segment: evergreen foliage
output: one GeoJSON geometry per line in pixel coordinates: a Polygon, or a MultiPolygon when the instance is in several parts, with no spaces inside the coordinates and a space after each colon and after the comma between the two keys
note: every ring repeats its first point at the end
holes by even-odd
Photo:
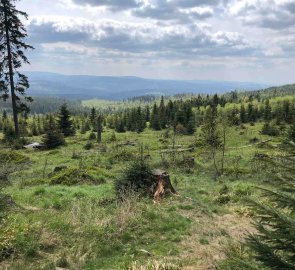
{"type": "Polygon", "coordinates": [[[26,101],[31,103],[32,98],[26,95],[26,91],[29,86],[28,78],[24,74],[20,74],[19,70],[23,64],[30,64],[24,52],[29,49],[33,49],[33,47],[25,43],[25,38],[27,37],[27,33],[21,17],[28,18],[28,15],[24,12],[17,10],[15,4],[16,0],[1,0],[0,11],[0,55],[0,96],[5,102],[11,95],[15,134],[16,138],[20,136],[19,130],[18,113],[29,110],[26,101]]]}
{"type": "Polygon", "coordinates": [[[262,128],[261,133],[261,134],[265,135],[274,136],[278,136],[280,132],[276,125],[273,123],[265,122],[265,123],[262,128]]]}
{"type": "Polygon", "coordinates": [[[72,120],[71,121],[71,116],[66,103],[64,103],[61,107],[59,112],[58,119],[58,126],[61,131],[64,135],[66,137],[75,135],[75,131],[72,120]]]}
{"type": "Polygon", "coordinates": [[[48,149],[53,149],[66,144],[65,143],[65,142],[63,134],[61,133],[60,132],[56,125],[54,118],[51,114],[46,125],[46,132],[44,136],[43,137],[42,143],[45,148],[48,149]]]}
{"type": "Polygon", "coordinates": [[[118,196],[122,197],[123,196],[127,195],[130,191],[141,192],[146,192],[152,185],[153,184],[152,179],[152,171],[148,163],[144,160],[143,154],[143,150],[141,147],[141,157],[138,159],[133,161],[120,178],[116,181],[115,186],[116,191],[118,196]]]}
{"type": "Polygon", "coordinates": [[[91,110],[89,118],[90,120],[91,126],[92,124],[93,131],[96,131],[96,118],[97,114],[96,113],[96,109],[93,107],[91,110]]]}
{"type": "Polygon", "coordinates": [[[255,258],[265,266],[271,269],[278,269],[290,270],[295,269],[295,183],[295,145],[292,143],[287,146],[289,152],[284,155],[276,157],[266,157],[264,161],[270,164],[272,168],[276,170],[274,182],[272,182],[274,188],[261,188],[264,201],[252,201],[251,203],[256,213],[256,221],[255,226],[258,232],[249,236],[247,242],[248,246],[255,252],[255,258]]]}

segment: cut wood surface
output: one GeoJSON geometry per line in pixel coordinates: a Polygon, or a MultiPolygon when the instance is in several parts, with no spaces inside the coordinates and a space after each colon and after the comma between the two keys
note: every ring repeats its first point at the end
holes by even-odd
{"type": "Polygon", "coordinates": [[[159,169],[157,169],[152,172],[155,180],[155,182],[152,193],[153,193],[153,198],[155,202],[159,201],[164,195],[167,190],[173,194],[177,194],[176,190],[174,188],[171,183],[169,175],[167,172],[159,169]]]}

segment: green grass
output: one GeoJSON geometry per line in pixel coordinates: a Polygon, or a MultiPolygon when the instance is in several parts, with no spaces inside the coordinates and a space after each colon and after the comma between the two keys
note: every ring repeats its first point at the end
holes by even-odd
{"type": "MultiPolygon", "coordinates": [[[[172,138],[164,139],[164,131],[156,132],[148,129],[140,134],[132,133],[116,134],[117,142],[108,142],[113,132],[107,129],[103,134],[104,152],[98,144],[88,151],[82,147],[88,142],[89,133],[67,139],[67,146],[51,151],[18,150],[17,157],[23,157],[10,179],[12,184],[4,189],[4,193],[11,196],[15,204],[8,213],[0,228],[0,237],[4,244],[0,245],[0,249],[7,252],[7,257],[3,255],[0,267],[9,265],[9,269],[54,269],[58,267],[73,269],[127,269],[135,265],[151,265],[149,269],[153,269],[153,265],[164,264],[166,260],[174,266],[162,269],[179,269],[185,266],[196,267],[204,267],[214,262],[214,247],[218,246],[221,251],[226,248],[225,242],[230,241],[236,242],[240,240],[228,229],[235,226],[250,226],[250,219],[243,199],[257,194],[255,187],[263,181],[264,171],[260,164],[253,160],[255,153],[275,154],[280,138],[273,138],[269,144],[263,147],[256,145],[246,147],[255,136],[261,141],[270,138],[259,134],[263,124],[259,123],[254,126],[247,125],[245,130],[235,126],[229,129],[227,148],[225,160],[225,175],[217,178],[214,174],[212,160],[207,150],[198,146],[193,153],[179,154],[174,159],[168,155],[161,156],[160,150],[165,149],[172,143],[172,138]],[[149,161],[152,167],[167,169],[179,196],[166,196],[159,204],[154,204],[150,198],[139,198],[135,195],[123,202],[115,200],[114,180],[121,175],[131,160],[138,158],[141,143],[144,147],[144,154],[150,156],[149,161]],[[65,166],[80,171],[86,171],[94,177],[105,180],[98,185],[75,182],[72,186],[52,184],[53,170],[58,166],[65,166]],[[187,156],[193,156],[197,165],[193,168],[187,168],[180,162],[187,156]],[[137,146],[119,146],[126,141],[136,142],[137,146]],[[220,194],[223,189],[227,185],[226,194],[220,194]]],[[[196,143],[196,136],[182,136],[178,135],[175,143],[188,147],[196,143]]],[[[41,141],[37,136],[34,140],[41,141]]]]}

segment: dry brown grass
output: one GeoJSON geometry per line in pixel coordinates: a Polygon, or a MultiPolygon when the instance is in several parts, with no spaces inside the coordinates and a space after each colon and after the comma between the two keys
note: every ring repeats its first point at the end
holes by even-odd
{"type": "Polygon", "coordinates": [[[225,252],[226,247],[230,241],[234,242],[238,242],[242,241],[247,233],[253,231],[253,228],[251,224],[251,220],[249,217],[241,216],[234,214],[207,216],[196,216],[193,220],[193,229],[190,236],[186,237],[181,244],[184,251],[181,256],[186,265],[181,269],[190,270],[205,270],[216,269],[216,263],[225,258],[225,252]]]}
{"type": "Polygon", "coordinates": [[[73,203],[69,212],[68,211],[67,220],[68,222],[76,227],[80,227],[90,225],[95,225],[100,227],[104,227],[108,225],[111,221],[111,217],[105,216],[105,215],[102,211],[101,206],[97,203],[91,201],[79,200],[78,200],[73,203]]]}
{"type": "Polygon", "coordinates": [[[125,196],[123,196],[121,201],[118,201],[116,214],[115,219],[120,233],[121,232],[125,230],[125,229],[131,221],[137,220],[140,215],[140,208],[138,207],[139,199],[139,195],[135,193],[128,193],[130,194],[125,194],[125,196]]]}
{"type": "Polygon", "coordinates": [[[134,262],[130,267],[128,270],[179,270],[182,269],[178,266],[174,264],[162,261],[152,260],[143,265],[137,262],[134,262]]]}

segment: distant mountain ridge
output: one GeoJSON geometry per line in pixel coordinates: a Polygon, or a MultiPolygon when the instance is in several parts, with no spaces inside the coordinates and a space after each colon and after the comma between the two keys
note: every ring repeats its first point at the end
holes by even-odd
{"type": "Polygon", "coordinates": [[[169,95],[173,95],[181,93],[191,93],[196,94],[201,93],[206,94],[219,93],[223,93],[237,89],[240,90],[254,90],[268,87],[268,85],[256,83],[246,82],[217,81],[199,80],[168,80],[148,79],[130,76],[123,77],[101,76],[75,75],[64,75],[55,73],[41,72],[25,72],[30,81],[30,85],[29,94],[35,96],[49,96],[74,99],[85,99],[96,98],[112,100],[119,100],[148,94],[169,95]]]}

